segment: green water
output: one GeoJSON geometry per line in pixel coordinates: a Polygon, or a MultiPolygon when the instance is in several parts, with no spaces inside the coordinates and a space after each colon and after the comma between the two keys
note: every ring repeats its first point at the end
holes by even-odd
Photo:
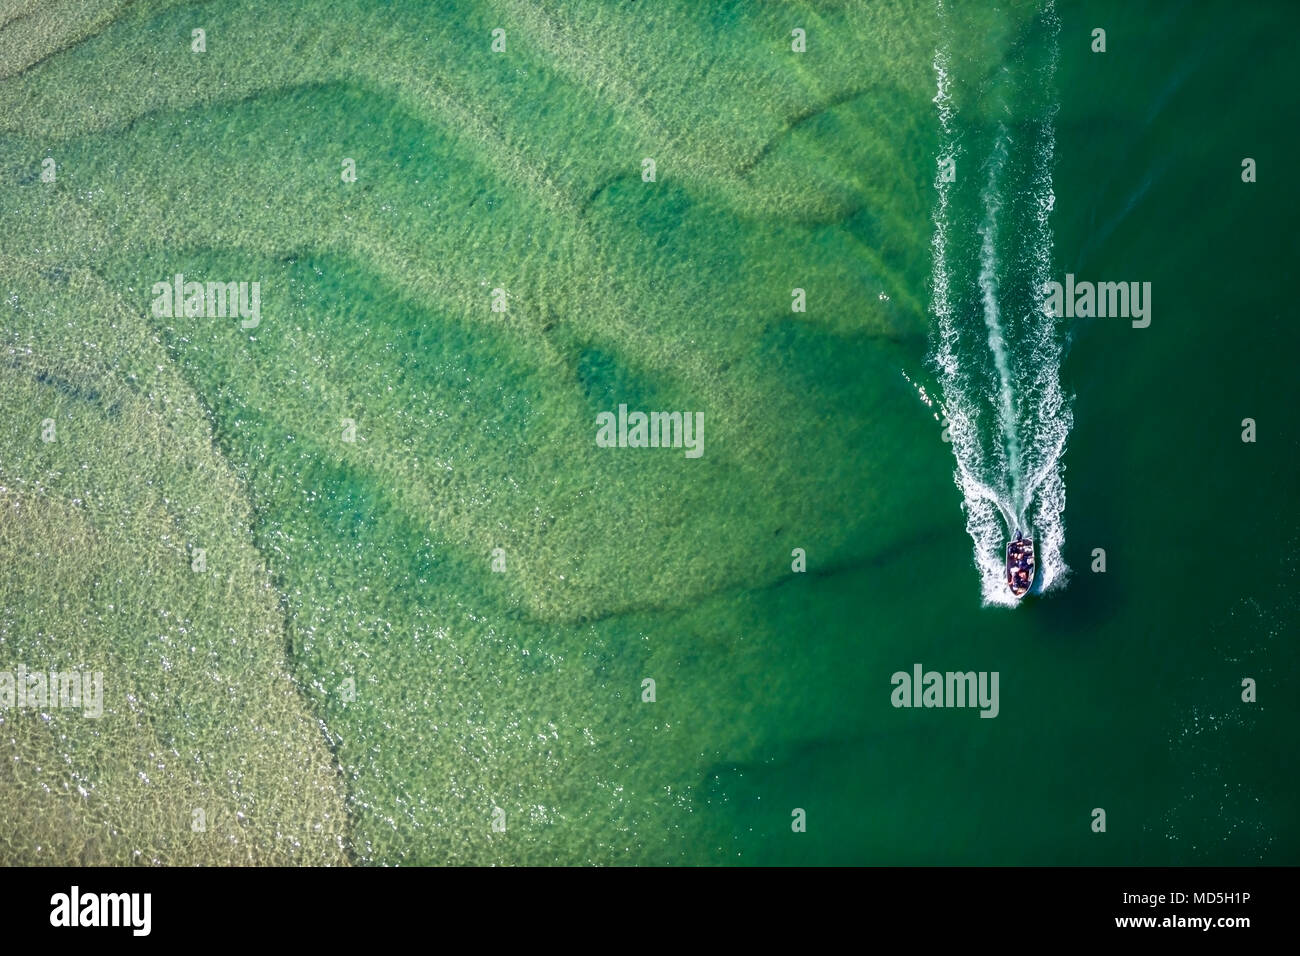
{"type": "MultiPolygon", "coordinates": [[[[1039,5],[835,4],[589,3],[164,4],[0,8],[0,667],[102,669],[105,713],[0,711],[0,863],[1296,863],[1295,510],[1295,330],[1283,281],[1297,253],[1289,169],[1296,101],[1283,41],[1298,20],[1286,4],[1059,5],[1057,23],[1039,5]],[[1053,340],[1073,418],[1060,466],[1065,492],[1061,578],[1014,609],[986,605],[939,412],[934,313],[935,162],[946,146],[934,100],[938,49],[946,49],[960,148],[949,253],[966,333],[983,329],[975,289],[988,155],[1009,136],[998,198],[1007,248],[1049,248],[1051,277],[1152,282],[1152,321],[1063,320],[1053,340]],[[914,665],[1000,673],[1000,713],[891,707],[891,676],[914,665]],[[596,447],[595,415],[618,408],[703,411],[705,454],[596,447]],[[151,287],[179,273],[198,280],[261,282],[261,323],[153,315],[151,287]],[[1049,244],[1039,244],[1025,216],[1046,116],[1054,138],[1049,244]],[[1259,182],[1240,181],[1244,156],[1257,159],[1259,182]],[[807,53],[791,52],[791,28],[807,30],[807,53]],[[1242,678],[1258,681],[1258,701],[1241,702],[1242,678]]],[[[965,334],[957,351],[986,451],[998,449],[988,336],[965,334]]],[[[1031,272],[999,264],[1010,364],[1033,371],[1018,320],[1031,272]]]]}

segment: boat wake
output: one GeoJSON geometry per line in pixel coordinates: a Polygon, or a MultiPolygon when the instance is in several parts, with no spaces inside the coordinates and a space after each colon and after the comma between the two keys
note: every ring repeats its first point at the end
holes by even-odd
{"type": "Polygon", "coordinates": [[[931,250],[934,343],[931,358],[956,462],[955,481],[960,489],[985,604],[1016,605],[1017,599],[1006,586],[1004,546],[1019,529],[1033,536],[1039,565],[1036,593],[1061,585],[1069,571],[1063,559],[1065,490],[1062,457],[1072,421],[1070,402],[1059,384],[1062,347],[1058,320],[1046,310],[1044,290],[1051,277],[1055,100],[1053,96],[1059,24],[1050,0],[1028,29],[1041,32],[977,88],[955,90],[948,46],[941,46],[935,54],[936,104],[941,136],[931,250]],[[957,101],[965,108],[1008,119],[960,128],[957,101]]]}

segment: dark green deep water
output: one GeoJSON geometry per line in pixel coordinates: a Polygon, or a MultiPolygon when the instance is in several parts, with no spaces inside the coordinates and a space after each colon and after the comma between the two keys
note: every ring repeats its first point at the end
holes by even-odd
{"type": "Polygon", "coordinates": [[[103,669],[105,716],[0,710],[0,862],[969,864],[1300,863],[1296,807],[1297,344],[1291,277],[1296,259],[1294,9],[1288,3],[1042,4],[912,4],[501,3],[94,6],[51,23],[0,11],[0,667],[103,669]],[[1063,318],[1047,338],[1072,418],[1064,453],[1063,575],[1014,609],[985,605],[939,405],[964,405],[986,459],[1001,447],[980,268],[992,261],[1020,442],[1050,417],[1022,383],[1039,369],[1030,258],[1045,249],[1051,279],[1151,282],[1151,324],[1063,318]],[[945,55],[958,155],[946,247],[963,390],[946,395],[935,370],[935,161],[948,147],[935,102],[937,51],[945,55]],[[705,412],[705,454],[595,447],[595,415],[618,407],[705,412]],[[151,315],[151,286],[175,275],[262,284],[262,323],[151,315]],[[914,666],[1000,673],[1000,710],[893,708],[890,677],[914,666]],[[1000,204],[994,257],[980,258],[988,202],[1000,204]],[[1050,236],[1034,232],[1034,202],[1051,192],[1050,236]],[[794,26],[808,30],[808,52],[789,50],[794,26]],[[207,30],[207,52],[190,52],[191,28],[207,30]],[[791,573],[793,548],[806,549],[808,573],[791,573]],[[492,288],[508,291],[507,312],[491,312],[492,288]],[[1257,160],[1258,182],[1241,181],[1242,158],[1257,160]]]}

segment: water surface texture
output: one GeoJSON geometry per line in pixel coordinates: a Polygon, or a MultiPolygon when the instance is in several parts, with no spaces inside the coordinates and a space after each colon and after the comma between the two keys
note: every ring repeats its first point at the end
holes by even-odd
{"type": "Polygon", "coordinates": [[[103,716],[64,706],[0,708],[0,864],[1236,864],[1300,862],[1296,807],[1296,325],[1288,278],[1296,261],[1294,7],[1285,3],[799,3],[459,0],[455,2],[4,3],[0,21],[0,670],[103,672],[103,716]],[[1150,323],[1046,315],[1042,288],[1066,278],[1152,283],[1150,323]],[[894,707],[892,676],[915,666],[999,674],[997,717],[969,707],[894,707]],[[703,413],[703,450],[598,447],[596,419],[617,409],[703,413]],[[157,309],[156,283],[259,283],[257,317],[157,309]],[[1032,530],[1041,568],[1033,593],[1016,605],[1001,578],[1008,533],[1032,530]]]}

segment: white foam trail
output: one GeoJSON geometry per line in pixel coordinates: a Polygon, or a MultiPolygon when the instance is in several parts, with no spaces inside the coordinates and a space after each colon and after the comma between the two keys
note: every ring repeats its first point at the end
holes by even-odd
{"type": "MultiPolygon", "coordinates": [[[[1023,501],[1016,502],[1023,509],[1032,509],[1032,524],[1036,533],[1036,555],[1040,569],[1038,589],[1046,592],[1065,580],[1069,570],[1063,558],[1065,493],[1062,457],[1072,422],[1070,403],[1060,383],[1061,339],[1058,328],[1060,321],[1035,299],[1026,309],[1026,326],[1031,344],[1029,351],[1032,377],[1025,391],[1032,431],[1029,444],[1033,452],[1026,464],[1029,476],[1023,501]]],[[[1052,235],[1050,217],[1055,201],[1052,179],[1055,144],[1054,80],[1058,57],[1059,21],[1050,0],[1044,10],[1043,22],[1051,33],[1043,84],[1049,103],[1044,109],[1034,161],[1033,182],[1030,194],[1033,216],[1030,268],[1034,290],[1043,297],[1051,274],[1052,235]]]]}
{"type": "Polygon", "coordinates": [[[1012,502],[1020,501],[1021,456],[1013,394],[1012,370],[1009,362],[998,302],[997,218],[1002,206],[998,191],[998,179],[1007,159],[1007,135],[1005,129],[1000,127],[998,140],[989,167],[987,187],[983,195],[985,218],[980,230],[981,240],[979,282],[989,347],[999,379],[996,400],[999,428],[1007,454],[1007,473],[1010,477],[1012,502]]]}
{"type": "MultiPolygon", "coordinates": [[[[956,462],[955,480],[962,492],[967,531],[972,538],[983,603],[1010,606],[1019,603],[1006,586],[1004,544],[1014,529],[1033,530],[1040,571],[1037,590],[1048,590],[1069,572],[1063,560],[1065,492],[1061,459],[1073,418],[1059,381],[1061,350],[1055,318],[1047,315],[1041,295],[1051,274],[1052,236],[1049,217],[1053,208],[1054,106],[1047,106],[1035,146],[1032,185],[1026,196],[1013,195],[1012,202],[1030,202],[1032,223],[1026,255],[1031,285],[1028,304],[1016,312],[1015,337],[1009,344],[1000,306],[997,220],[1003,206],[998,180],[1007,160],[1008,135],[1000,130],[983,199],[984,210],[978,279],[988,347],[998,379],[994,394],[985,394],[977,371],[963,367],[961,330],[953,312],[951,278],[952,185],[936,175],[937,198],[932,241],[932,307],[935,323],[934,361],[956,462]],[[998,442],[987,443],[977,425],[982,405],[996,409],[998,442]]],[[[948,48],[937,48],[934,60],[937,92],[934,98],[942,135],[939,169],[961,152],[954,122],[948,48]]],[[[1041,75],[1042,89],[1051,101],[1058,53],[1059,24],[1051,0],[1044,8],[1043,21],[1051,33],[1048,61],[1041,75]]],[[[939,0],[939,19],[946,21],[946,12],[939,0]]]]}
{"type": "Polygon", "coordinates": [[[962,491],[967,531],[975,542],[974,557],[980,574],[983,603],[1012,605],[1016,602],[1005,585],[1005,559],[1001,552],[1006,511],[999,493],[982,479],[988,471],[976,420],[978,406],[961,400],[968,387],[968,377],[957,356],[960,339],[951,304],[948,259],[948,237],[950,225],[951,185],[942,175],[948,161],[959,158],[960,146],[953,128],[953,110],[949,84],[947,48],[939,48],[934,57],[937,92],[934,98],[944,139],[935,182],[938,199],[933,217],[932,258],[932,304],[937,330],[934,360],[938,373],[944,413],[949,423],[949,433],[957,466],[954,478],[962,491]]]}

